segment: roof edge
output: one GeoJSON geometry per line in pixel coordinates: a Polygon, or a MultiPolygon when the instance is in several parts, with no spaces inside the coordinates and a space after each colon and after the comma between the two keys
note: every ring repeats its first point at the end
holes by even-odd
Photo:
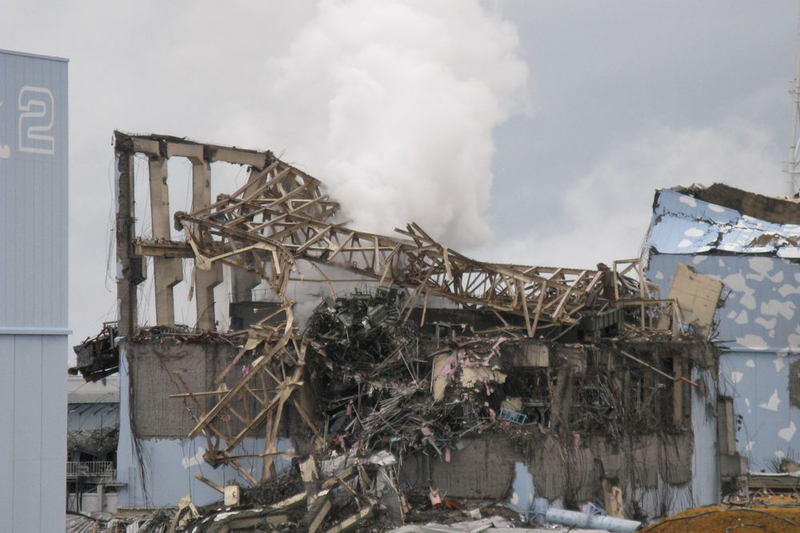
{"type": "Polygon", "coordinates": [[[780,224],[800,224],[800,198],[772,197],[759,194],[732,187],[723,183],[715,183],[708,187],[694,185],[687,187],[673,187],[671,190],[700,200],[709,203],[736,210],[741,214],[769,222],[780,224]]]}
{"type": "Polygon", "coordinates": [[[54,61],[59,62],[68,63],[70,59],[61,57],[30,53],[11,50],[4,49],[0,49],[0,54],[4,54],[13,55],[30,58],[42,59],[54,61]]]}

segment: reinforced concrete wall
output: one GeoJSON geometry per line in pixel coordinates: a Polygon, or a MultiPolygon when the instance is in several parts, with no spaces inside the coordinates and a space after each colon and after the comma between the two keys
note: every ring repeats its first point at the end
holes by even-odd
{"type": "MultiPolygon", "coordinates": [[[[185,437],[194,424],[182,399],[170,399],[168,395],[184,392],[173,379],[179,371],[193,391],[211,390],[209,383],[236,353],[229,345],[222,343],[180,343],[152,340],[139,343],[125,342],[120,346],[120,433],[117,454],[117,480],[125,485],[118,489],[119,508],[149,508],[174,507],[182,496],[190,495],[196,505],[204,505],[220,499],[221,495],[194,477],[198,473],[220,485],[235,483],[248,485],[241,473],[231,466],[213,468],[204,461],[203,456],[208,446],[204,436],[189,439],[185,437]]],[[[246,439],[233,453],[237,455],[252,455],[264,452],[264,439],[246,439]]],[[[241,459],[242,466],[257,478],[261,475],[262,460],[257,458],[241,459]]],[[[278,451],[289,450],[293,446],[289,439],[279,439],[278,451]]],[[[278,457],[276,466],[280,471],[289,463],[278,457]]]]}
{"type": "MultiPolygon", "coordinates": [[[[627,515],[642,518],[672,514],[690,507],[718,503],[720,498],[720,466],[718,446],[716,405],[717,385],[713,350],[703,343],[637,343],[625,343],[620,348],[631,351],[660,353],[693,361],[692,381],[703,384],[698,387],[682,386],[687,405],[679,427],[659,427],[647,434],[638,433],[633,427],[623,431],[619,438],[569,429],[560,437],[553,428],[499,431],[477,436],[471,436],[453,444],[454,449],[442,458],[433,454],[413,453],[402,458],[401,481],[418,488],[435,487],[448,496],[497,500],[506,499],[520,511],[532,511],[536,498],[541,498],[556,506],[571,506],[590,501],[604,505],[604,479],[607,486],[618,486],[622,489],[627,515]]],[[[541,364],[556,372],[566,361],[579,370],[588,357],[587,350],[574,346],[513,341],[503,344],[503,361],[512,367],[516,365],[541,364]],[[533,357],[541,352],[550,357],[533,357]]],[[[573,412],[582,408],[578,405],[572,405],[573,412]]],[[[667,396],[671,406],[675,397],[667,396]]]]}

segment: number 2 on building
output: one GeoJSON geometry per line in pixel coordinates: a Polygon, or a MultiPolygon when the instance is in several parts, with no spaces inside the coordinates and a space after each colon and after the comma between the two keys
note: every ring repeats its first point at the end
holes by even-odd
{"type": "Polygon", "coordinates": [[[49,89],[39,87],[25,86],[19,92],[18,108],[20,112],[18,125],[19,133],[19,152],[26,152],[53,155],[55,150],[55,140],[53,136],[47,133],[52,130],[54,122],[54,97],[49,89]]]}

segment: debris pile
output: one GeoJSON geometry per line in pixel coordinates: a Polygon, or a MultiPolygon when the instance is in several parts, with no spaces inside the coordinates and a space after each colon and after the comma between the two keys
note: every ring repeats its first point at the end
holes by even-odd
{"type": "Polygon", "coordinates": [[[342,533],[346,531],[386,531],[406,523],[425,523],[433,520],[443,524],[462,522],[466,519],[481,519],[483,514],[491,514],[484,527],[512,527],[523,519],[504,505],[485,502],[475,505],[445,497],[436,491],[400,490],[398,482],[395,456],[386,450],[367,456],[351,453],[317,461],[313,456],[294,462],[288,471],[251,488],[233,486],[217,488],[226,496],[223,501],[198,509],[185,500],[172,520],[172,527],[176,532],[217,533],[232,531],[254,531],[342,533]]]}
{"type": "Polygon", "coordinates": [[[388,524],[402,522],[404,504],[398,490],[394,471],[391,467],[397,460],[390,454],[377,454],[360,460],[353,455],[341,456],[317,463],[313,457],[294,462],[289,471],[257,486],[239,491],[229,487],[222,488],[226,500],[216,505],[210,505],[199,511],[186,504],[173,519],[177,531],[191,531],[195,533],[217,533],[230,530],[277,531],[297,531],[338,533],[363,526],[381,514],[388,524]]]}
{"type": "Polygon", "coordinates": [[[88,338],[73,348],[76,355],[76,366],[68,370],[73,375],[81,374],[86,381],[93,382],[113,374],[119,371],[119,350],[117,342],[118,331],[117,324],[113,322],[103,323],[103,328],[99,334],[94,337],[88,338]]]}
{"type": "Polygon", "coordinates": [[[397,291],[379,289],[373,294],[358,292],[347,297],[327,298],[310,317],[305,335],[314,342],[314,356],[309,362],[311,380],[319,391],[321,414],[327,419],[327,443],[338,452],[388,450],[401,454],[424,446],[442,457],[449,458],[450,449],[467,433],[477,434],[499,421],[520,425],[526,421],[520,399],[507,400],[501,388],[507,377],[500,366],[500,346],[507,338],[460,336],[440,347],[430,345],[413,322],[400,320],[397,291]]]}

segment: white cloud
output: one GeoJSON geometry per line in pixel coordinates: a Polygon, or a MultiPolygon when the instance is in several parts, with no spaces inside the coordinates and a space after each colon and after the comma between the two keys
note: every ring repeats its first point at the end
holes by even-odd
{"type": "MultiPolygon", "coordinates": [[[[722,182],[749,190],[759,187],[761,192],[779,194],[782,182],[773,177],[780,175],[779,161],[773,157],[774,143],[767,133],[754,124],[736,119],[729,119],[714,127],[698,128],[661,128],[621,146],[596,164],[589,173],[565,191],[563,211],[569,215],[569,223],[556,233],[540,234],[535,231],[487,251],[486,256],[499,252],[502,260],[520,260],[520,255],[527,256],[527,263],[590,266],[599,261],[608,263],[614,259],[637,256],[652,214],[653,197],[655,189],[697,183],[709,185],[715,182],[722,182]]],[[[745,294],[747,308],[754,308],[755,304],[745,294]]]]}

